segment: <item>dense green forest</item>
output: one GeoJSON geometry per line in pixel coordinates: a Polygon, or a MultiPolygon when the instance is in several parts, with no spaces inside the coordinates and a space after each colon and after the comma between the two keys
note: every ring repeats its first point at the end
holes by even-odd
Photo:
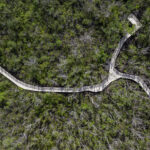
{"type": "MultiPolygon", "coordinates": [[[[31,0],[0,0],[0,65],[17,78],[27,83],[43,86],[68,87],[78,87],[97,84],[107,77],[108,73],[110,60],[113,52],[121,38],[132,29],[131,25],[127,19],[128,15],[132,13],[139,19],[142,24],[142,28],[125,43],[117,60],[116,68],[122,72],[141,76],[150,88],[150,0],[31,0]]],[[[121,79],[114,82],[102,92],[98,93],[93,93],[89,92],[66,94],[34,92],[26,91],[19,88],[0,74],[0,150],[61,150],[148,150],[150,147],[150,99],[139,85],[133,81],[121,79]]]]}

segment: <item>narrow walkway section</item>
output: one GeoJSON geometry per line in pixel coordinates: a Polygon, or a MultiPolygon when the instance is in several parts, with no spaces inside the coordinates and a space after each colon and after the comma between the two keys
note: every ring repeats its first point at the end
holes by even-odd
{"type": "Polygon", "coordinates": [[[80,88],[74,88],[56,87],[43,87],[35,86],[28,84],[25,83],[17,79],[0,66],[0,73],[19,87],[20,87],[26,90],[42,92],[50,92],[67,93],[83,92],[87,91],[94,92],[98,92],[102,91],[112,82],[121,78],[126,79],[132,80],[138,83],[148,95],[150,98],[150,90],[146,84],[145,84],[143,79],[138,76],[126,74],[120,72],[115,69],[115,63],[118,56],[122,47],[127,40],[128,39],[139,29],[142,27],[142,26],[138,19],[132,14],[131,13],[128,17],[128,19],[135,27],[132,33],[127,33],[120,41],[112,56],[110,64],[109,73],[108,78],[106,79],[100,84],[95,85],[91,86],[84,86],[80,88]]]}

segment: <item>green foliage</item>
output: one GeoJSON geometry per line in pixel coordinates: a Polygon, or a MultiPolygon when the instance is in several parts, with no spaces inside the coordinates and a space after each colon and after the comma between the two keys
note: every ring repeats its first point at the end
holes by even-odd
{"type": "Polygon", "coordinates": [[[108,60],[108,55],[105,53],[103,49],[101,50],[100,51],[97,57],[98,63],[102,63],[101,64],[105,62],[106,62],[107,58],[108,60]]]}
{"type": "MultiPolygon", "coordinates": [[[[0,65],[22,81],[36,85],[46,86],[77,87],[99,84],[108,74],[108,66],[113,52],[121,38],[127,31],[131,33],[135,26],[130,27],[127,17],[130,13],[134,13],[140,20],[143,26],[124,46],[117,60],[116,66],[120,71],[137,75],[141,75],[149,85],[150,69],[149,55],[150,35],[150,0],[138,0],[134,1],[128,0],[123,0],[119,1],[115,0],[87,0],[41,0],[31,0],[21,1],[15,0],[11,1],[5,0],[0,0],[0,65]]],[[[116,149],[127,150],[134,149],[145,150],[150,147],[150,108],[150,101],[144,91],[134,82],[125,80],[119,80],[113,83],[101,93],[91,93],[87,92],[81,93],[64,94],[52,93],[39,93],[22,90],[0,75],[0,149],[16,150],[25,149],[45,150],[49,149],[72,150],[81,150],[116,149]]]]}

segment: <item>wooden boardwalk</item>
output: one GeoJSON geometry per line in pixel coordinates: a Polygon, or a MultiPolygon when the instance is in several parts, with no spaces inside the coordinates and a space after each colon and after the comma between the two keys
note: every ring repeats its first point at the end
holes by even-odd
{"type": "Polygon", "coordinates": [[[107,78],[101,83],[96,85],[90,86],[84,86],[80,88],[74,88],[56,87],[43,87],[27,84],[17,79],[0,66],[0,73],[19,87],[20,87],[26,90],[41,92],[49,92],[68,93],[83,92],[87,91],[94,92],[98,92],[102,91],[112,82],[121,78],[126,79],[132,80],[138,83],[148,95],[150,98],[150,88],[145,84],[143,79],[140,77],[135,75],[125,74],[120,72],[115,69],[115,63],[119,53],[122,47],[126,41],[128,39],[139,29],[142,27],[142,26],[138,19],[132,14],[131,13],[128,17],[128,19],[135,27],[132,33],[127,33],[120,41],[112,56],[109,69],[109,74],[107,78]]]}

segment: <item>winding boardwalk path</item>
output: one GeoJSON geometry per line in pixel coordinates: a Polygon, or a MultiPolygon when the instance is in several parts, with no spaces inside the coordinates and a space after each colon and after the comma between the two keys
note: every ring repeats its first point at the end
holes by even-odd
{"type": "Polygon", "coordinates": [[[26,90],[44,92],[52,92],[65,93],[84,92],[84,91],[97,92],[103,91],[110,83],[121,78],[126,79],[132,80],[138,83],[148,95],[150,98],[150,88],[145,84],[143,79],[141,77],[133,75],[122,73],[116,70],[115,67],[115,63],[118,56],[122,47],[127,40],[129,38],[142,26],[141,24],[136,17],[132,14],[131,13],[128,17],[128,19],[135,27],[132,33],[127,33],[120,41],[112,56],[110,64],[109,73],[108,77],[101,83],[96,85],[90,86],[84,86],[80,88],[74,88],[56,87],[43,87],[35,86],[28,84],[25,83],[17,79],[0,66],[0,73],[19,87],[20,87],[26,90]]]}

